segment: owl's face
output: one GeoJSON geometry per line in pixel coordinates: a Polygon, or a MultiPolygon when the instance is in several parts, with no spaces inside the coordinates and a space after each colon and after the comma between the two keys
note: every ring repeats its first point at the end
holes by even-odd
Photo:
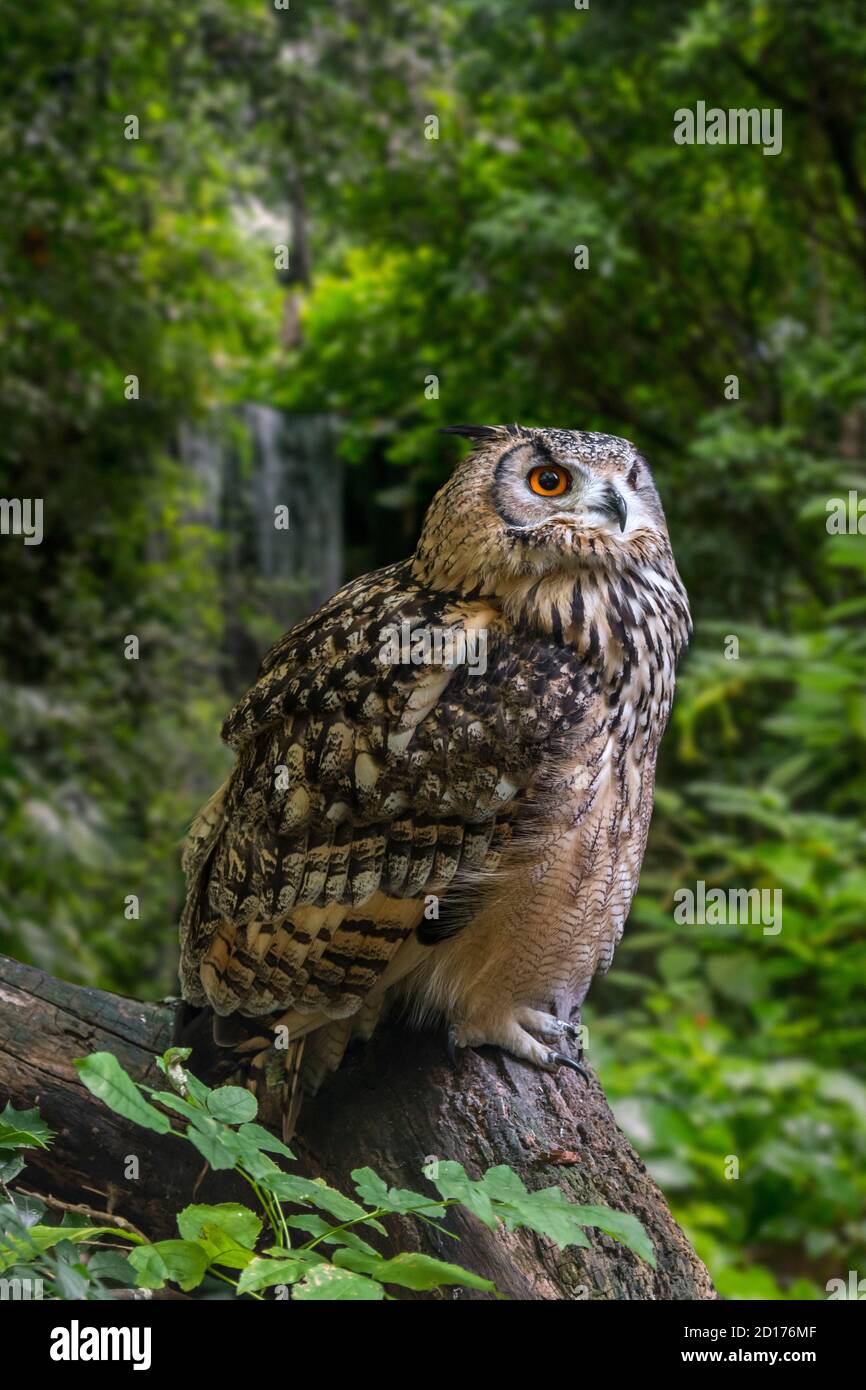
{"type": "Polygon", "coordinates": [[[586,568],[621,571],[671,555],[663,511],[646,461],[628,440],[599,433],[550,429],[529,429],[514,425],[505,427],[456,426],[446,431],[475,439],[478,445],[436,497],[426,518],[418,554],[436,558],[436,570],[445,583],[458,581],[461,588],[473,577],[485,589],[498,577],[569,575],[586,568]]]}

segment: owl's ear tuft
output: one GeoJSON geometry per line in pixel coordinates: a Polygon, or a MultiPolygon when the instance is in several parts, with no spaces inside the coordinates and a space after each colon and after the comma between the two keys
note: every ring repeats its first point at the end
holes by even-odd
{"type": "Polygon", "coordinates": [[[517,436],[524,434],[523,428],[516,424],[511,424],[506,426],[456,425],[440,428],[438,433],[454,435],[477,440],[492,440],[500,438],[504,435],[517,436]]]}
{"type": "Polygon", "coordinates": [[[443,434],[456,435],[462,437],[479,440],[487,440],[495,438],[500,434],[501,427],[472,425],[454,425],[440,428],[438,432],[443,434]]]}

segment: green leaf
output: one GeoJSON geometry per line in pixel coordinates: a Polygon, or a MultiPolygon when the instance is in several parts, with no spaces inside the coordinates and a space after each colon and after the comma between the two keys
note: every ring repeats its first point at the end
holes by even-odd
{"type": "Polygon", "coordinates": [[[210,1092],[206,1102],[209,1112],[219,1121],[233,1125],[252,1121],[257,1114],[258,1106],[256,1099],[249,1091],[242,1087],[227,1085],[210,1092]]]}
{"type": "Polygon", "coordinates": [[[624,1245],[655,1269],[656,1260],[652,1243],[640,1221],[631,1214],[602,1206],[569,1204],[571,1211],[577,1214],[577,1218],[583,1226],[598,1228],[624,1245]]]}
{"type": "Polygon", "coordinates": [[[302,1230],[314,1238],[321,1239],[324,1244],[334,1244],[350,1247],[372,1255],[377,1253],[374,1248],[365,1241],[353,1229],[342,1229],[333,1226],[323,1218],[311,1212],[284,1218],[289,1228],[302,1230]]]}
{"type": "Polygon", "coordinates": [[[432,1198],[406,1189],[388,1188],[383,1179],[370,1168],[366,1167],[351,1171],[351,1176],[355,1183],[355,1190],[360,1199],[368,1205],[394,1212],[410,1212],[421,1208],[425,1208],[425,1214],[432,1216],[442,1216],[446,1210],[432,1198]]]}
{"type": "Polygon", "coordinates": [[[7,1184],[11,1183],[21,1172],[26,1166],[24,1158],[14,1151],[0,1157],[0,1182],[7,1184]]]}
{"type": "Polygon", "coordinates": [[[584,1248],[590,1244],[572,1215],[577,1208],[566,1200],[560,1188],[552,1187],[529,1193],[519,1175],[506,1165],[498,1165],[486,1171],[478,1185],[492,1202],[495,1215],[502,1219],[508,1229],[526,1226],[553,1239],[561,1248],[572,1245],[584,1248]]]}
{"type": "Polygon", "coordinates": [[[130,1265],[127,1257],[115,1250],[97,1248],[87,1256],[87,1269],[91,1278],[108,1281],[131,1287],[135,1282],[135,1271],[130,1265]]]}
{"type": "Polygon", "coordinates": [[[158,1101],[166,1108],[188,1119],[193,1124],[202,1121],[205,1125],[212,1119],[205,1110],[171,1091],[158,1090],[142,1083],[140,1089],[144,1091],[153,1099],[158,1101]]]}
{"type": "Polygon", "coordinates": [[[214,1170],[227,1170],[235,1168],[238,1159],[237,1154],[224,1142],[220,1124],[211,1118],[210,1127],[203,1126],[197,1119],[187,1127],[186,1136],[202,1155],[214,1170]]]}
{"type": "Polygon", "coordinates": [[[185,1088],[191,1098],[203,1107],[206,1107],[208,1098],[212,1092],[210,1087],[207,1086],[191,1073],[185,1070],[183,1073],[185,1088]]]}
{"type": "Polygon", "coordinates": [[[457,1266],[422,1254],[404,1253],[388,1260],[377,1255],[371,1256],[355,1250],[342,1249],[335,1252],[332,1262],[337,1266],[365,1274],[384,1284],[392,1284],[416,1290],[426,1290],[448,1285],[459,1285],[496,1293],[496,1288],[492,1282],[457,1266]]]}
{"type": "Polygon", "coordinates": [[[171,1128],[169,1119],[144,1099],[138,1088],[123,1070],[115,1057],[108,1052],[99,1052],[82,1059],[76,1059],[74,1064],[84,1085],[115,1112],[141,1126],[162,1134],[169,1132],[171,1128]]]}
{"type": "Polygon", "coordinates": [[[261,1179],[262,1185],[280,1200],[314,1205],[334,1216],[341,1222],[360,1219],[385,1234],[382,1224],[371,1218],[368,1212],[360,1205],[321,1181],[278,1172],[261,1179]]]}
{"type": "Polygon", "coordinates": [[[481,1182],[509,1229],[525,1226],[551,1238],[562,1249],[572,1244],[585,1249],[589,1243],[584,1233],[583,1227],[598,1228],[617,1239],[655,1267],[653,1248],[640,1222],[629,1214],[601,1206],[581,1206],[568,1201],[561,1189],[555,1186],[529,1193],[519,1176],[506,1165],[499,1165],[486,1172],[481,1182]]]}
{"type": "Polygon", "coordinates": [[[579,1209],[568,1201],[559,1187],[552,1187],[529,1193],[519,1176],[505,1165],[499,1165],[486,1172],[481,1182],[486,1193],[495,1203],[495,1211],[504,1221],[508,1230],[523,1226],[550,1237],[561,1249],[573,1244],[581,1249],[590,1245],[582,1229],[582,1222],[574,1215],[579,1209]]]}
{"type": "Polygon", "coordinates": [[[89,1269],[83,1263],[59,1263],[54,1273],[54,1284],[57,1292],[64,1301],[80,1301],[86,1298],[90,1283],[89,1269]]]}
{"type": "Polygon", "coordinates": [[[443,1198],[456,1200],[492,1230],[496,1229],[497,1221],[489,1195],[485,1190],[482,1182],[470,1179],[461,1164],[455,1161],[446,1160],[430,1166],[425,1172],[436,1187],[443,1198]]]}
{"type": "Polygon", "coordinates": [[[280,1172],[278,1165],[266,1154],[261,1151],[255,1144],[241,1140],[238,1131],[228,1131],[230,1138],[225,1138],[223,1142],[235,1154],[238,1165],[256,1181],[261,1182],[272,1175],[280,1172]]]}
{"type": "Polygon", "coordinates": [[[275,1258],[261,1256],[252,1260],[242,1273],[238,1285],[238,1293],[247,1293],[280,1284],[292,1284],[301,1279],[310,1268],[316,1252],[298,1252],[290,1256],[275,1258]]]}
{"type": "Polygon", "coordinates": [[[190,1125],[201,1137],[196,1141],[188,1129],[186,1134],[213,1167],[228,1168],[241,1164],[256,1181],[280,1172],[278,1165],[264,1153],[260,1133],[270,1141],[268,1147],[294,1158],[289,1150],[259,1125],[243,1124],[236,1130],[219,1120],[206,1109],[170,1092],[160,1091],[145,1086],[150,1095],[164,1106],[187,1119],[190,1125]]]}
{"type": "Polygon", "coordinates": [[[253,1250],[262,1230],[262,1221],[250,1208],[238,1203],[224,1203],[215,1205],[189,1205],[178,1214],[177,1223],[179,1233],[185,1240],[193,1240],[203,1235],[213,1244],[216,1233],[221,1234],[231,1246],[239,1246],[249,1250],[253,1250]]]}
{"type": "Polygon", "coordinates": [[[516,1200],[525,1199],[529,1195],[523,1181],[517,1173],[506,1164],[495,1166],[487,1170],[479,1181],[479,1185],[490,1197],[499,1202],[510,1203],[516,1200]]]}
{"type": "Polygon", "coordinates": [[[175,1282],[183,1291],[189,1291],[200,1284],[207,1270],[209,1262],[206,1251],[197,1243],[185,1240],[166,1240],[150,1245],[142,1245],[130,1252],[129,1260],[138,1273],[137,1286],[147,1288],[162,1288],[167,1281],[175,1282]]]}
{"type": "Polygon", "coordinates": [[[0,1233],[0,1271],[19,1261],[30,1259],[37,1253],[43,1253],[64,1240],[77,1244],[93,1242],[106,1234],[138,1245],[142,1242],[142,1238],[130,1232],[112,1226],[54,1226],[34,1225],[23,1231],[6,1230],[0,1233]]]}
{"type": "Polygon", "coordinates": [[[186,1131],[187,1136],[214,1168],[229,1169],[241,1162],[255,1180],[280,1171],[277,1165],[261,1151],[257,1142],[214,1117],[209,1111],[171,1092],[159,1091],[146,1087],[150,1094],[163,1105],[187,1119],[191,1128],[186,1131]]]}
{"type": "Polygon", "coordinates": [[[160,1253],[155,1245],[144,1245],[131,1252],[129,1263],[136,1272],[136,1286],[143,1288],[157,1289],[164,1287],[168,1277],[167,1267],[160,1253]]]}
{"type": "Polygon", "coordinates": [[[488,1170],[480,1180],[470,1180],[460,1164],[448,1161],[438,1163],[438,1171],[431,1167],[430,1176],[444,1197],[455,1197],[494,1230],[499,1217],[509,1230],[524,1226],[549,1237],[561,1248],[572,1246],[587,1249],[589,1242],[583,1230],[585,1226],[598,1227],[621,1241],[654,1266],[655,1262],[651,1244],[639,1222],[630,1215],[601,1207],[579,1206],[567,1200],[560,1188],[552,1187],[529,1193],[519,1175],[506,1165],[498,1165],[488,1170]]]}
{"type": "MultiPolygon", "coordinates": [[[[245,1125],[236,1130],[217,1120],[205,1110],[192,1108],[188,1113],[191,1125],[204,1136],[217,1139],[223,1150],[233,1156],[235,1165],[241,1165],[257,1182],[281,1172],[277,1164],[261,1148],[256,1137],[243,1132],[251,1127],[245,1125]]],[[[255,1130],[259,1126],[251,1126],[255,1130]]]]}
{"type": "Polygon", "coordinates": [[[36,1108],[16,1111],[9,1101],[0,1116],[0,1149],[9,1149],[31,1147],[47,1149],[54,1133],[45,1122],[36,1108]]]}
{"type": "Polygon", "coordinates": [[[241,1139],[255,1145],[258,1149],[279,1154],[289,1160],[293,1160],[295,1156],[283,1141],[259,1124],[253,1123],[243,1123],[237,1131],[237,1136],[241,1139]]]}
{"type": "Polygon", "coordinates": [[[296,1287],[292,1295],[293,1301],[376,1301],[386,1297],[382,1284],[331,1264],[324,1263],[308,1271],[303,1282],[296,1287]]]}

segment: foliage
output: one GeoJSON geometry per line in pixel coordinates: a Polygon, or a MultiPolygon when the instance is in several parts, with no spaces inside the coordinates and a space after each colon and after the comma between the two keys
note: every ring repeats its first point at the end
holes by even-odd
{"type": "MultiPolygon", "coordinates": [[[[178,1238],[151,1242],[125,1225],[99,1226],[67,1211],[59,1224],[48,1224],[38,1202],[9,1194],[0,1209],[0,1275],[7,1279],[42,1279],[43,1297],[107,1299],[116,1285],[158,1290],[170,1283],[185,1291],[209,1292],[215,1280],[231,1285],[237,1294],[260,1299],[269,1288],[295,1300],[378,1300],[395,1297],[388,1289],[430,1290],[461,1286],[496,1294],[495,1284],[455,1264],[415,1252],[384,1258],[365,1237],[387,1234],[383,1220],[395,1214],[434,1225],[443,1237],[458,1240],[440,1222],[449,1207],[460,1205],[492,1230],[528,1228],[552,1240],[560,1248],[590,1246],[584,1230],[596,1227],[656,1267],[652,1246],[640,1223],[628,1213],[570,1203],[556,1186],[530,1194],[514,1171],[501,1164],[473,1180],[458,1162],[429,1161],[424,1173],[440,1196],[389,1187],[370,1167],[354,1170],[355,1197],[349,1197],[320,1181],[284,1172],[275,1159],[292,1160],[293,1154],[283,1142],[255,1122],[257,1102],[249,1092],[232,1084],[210,1089],[184,1067],[190,1049],[172,1048],[158,1061],[170,1090],[134,1082],[111,1053],[97,1053],[76,1062],[81,1081],[116,1113],[135,1124],[192,1142],[213,1169],[235,1171],[249,1184],[260,1211],[239,1203],[191,1204],[177,1214],[178,1238]]],[[[0,1173],[4,1186],[24,1168],[18,1149],[47,1146],[52,1136],[35,1111],[14,1112],[9,1106],[0,1118],[0,1152],[9,1151],[11,1166],[0,1173]]]]}
{"type": "MultiPolygon", "coordinates": [[[[176,455],[180,422],[245,399],[340,413],[350,474],[347,537],[355,571],[404,554],[456,446],[434,430],[456,420],[573,425],[631,436],[652,460],[697,626],[659,769],[657,808],[642,883],[615,967],[590,995],[591,1056],[623,1121],[728,1296],[801,1296],[864,1262],[864,794],[866,790],[865,538],[826,533],[827,501],[866,488],[862,460],[866,431],[866,200],[862,87],[866,34],[856,0],[671,0],[664,6],[465,0],[265,8],[255,0],[209,0],[180,11],[170,0],[145,0],[128,12],[97,0],[84,18],[60,5],[3,16],[8,85],[1,114],[0,285],[7,316],[0,338],[3,495],[45,495],[52,544],[0,547],[0,794],[11,849],[0,887],[0,932],[8,950],[76,979],[156,995],[170,986],[180,891],[176,842],[226,765],[215,731],[242,682],[226,648],[239,597],[224,586],[221,531],[202,521],[202,483],[176,455]],[[783,151],[673,144],[673,112],[697,103],[783,110],[783,151]],[[702,879],[709,885],[783,890],[783,927],[677,925],[672,893],[702,879]],[[124,633],[146,632],[147,661],[118,660],[124,633]],[[291,271],[274,272],[274,242],[291,239],[291,271]],[[143,138],[123,140],[123,118],[139,112],[143,138]],[[140,375],[142,399],[123,401],[127,373],[140,375]],[[140,895],[140,918],[123,917],[127,894],[140,895]],[[578,244],[589,246],[589,269],[573,265],[578,244]],[[739,377],[739,400],[723,396],[729,374],[739,377]],[[424,138],[428,115],[439,117],[439,139],[424,138]]],[[[266,622],[250,601],[242,617],[263,647],[266,622]]]]}

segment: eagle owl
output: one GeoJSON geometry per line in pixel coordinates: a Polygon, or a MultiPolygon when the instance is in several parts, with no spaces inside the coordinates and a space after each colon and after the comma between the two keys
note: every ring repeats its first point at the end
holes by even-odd
{"type": "Polygon", "coordinates": [[[630,442],[603,433],[510,427],[452,426],[475,445],[431,502],[414,556],[349,582],[313,616],[295,626],[266,654],[257,681],[229,715],[222,735],[237,753],[233,772],[195,820],[183,851],[189,891],[181,925],[183,996],[214,1011],[215,1036],[255,1063],[283,1095],[288,1133],[303,1093],[313,1093],[354,1036],[369,1038],[389,997],[408,997],[417,1019],[444,1015],[454,1046],[495,1045],[543,1069],[574,1063],[568,1039],[595,972],[608,969],[636,888],[650,820],[657,749],[671,709],[677,659],[691,632],[687,598],[675,566],[662,508],[647,463],[630,442]]]}

